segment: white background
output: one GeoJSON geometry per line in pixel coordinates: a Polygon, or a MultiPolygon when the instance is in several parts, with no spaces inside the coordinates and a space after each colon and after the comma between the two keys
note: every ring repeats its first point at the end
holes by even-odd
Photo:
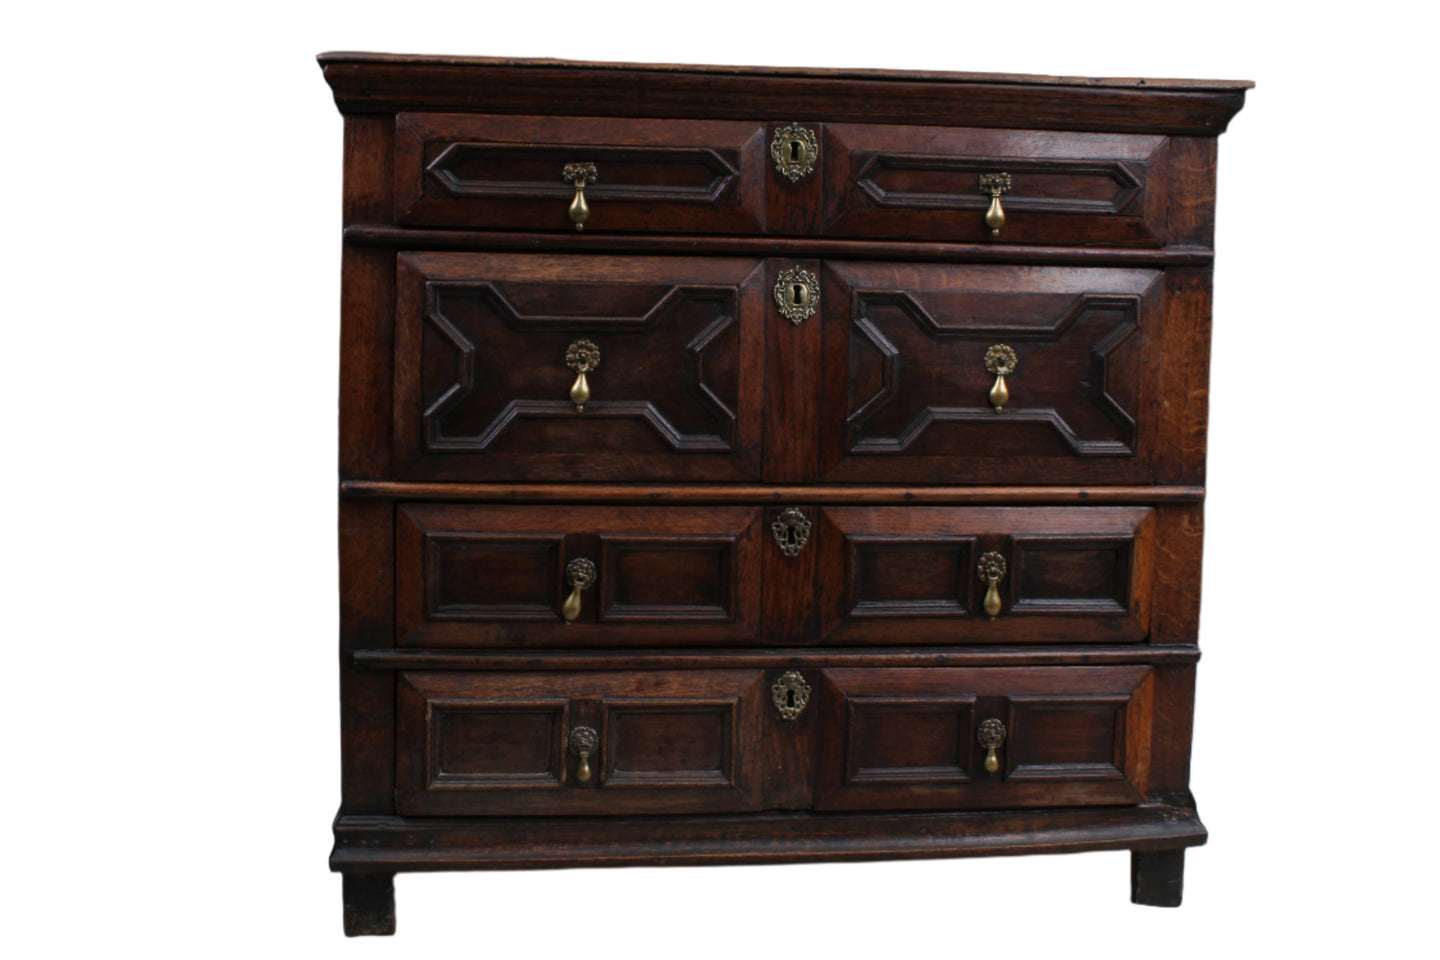
{"type": "Polygon", "coordinates": [[[4,490],[3,925],[9,956],[414,956],[429,948],[500,957],[1205,956],[1435,955],[1423,933],[1433,899],[1435,505],[1436,381],[1434,19],[1422,4],[858,3],[270,3],[11,4],[0,36],[4,106],[0,376],[4,490]],[[1129,905],[1127,854],[843,865],[399,876],[397,938],[345,941],[338,878],[325,868],[338,789],[335,501],[341,123],[313,56],[326,49],[678,62],[944,69],[1083,75],[1246,78],[1259,84],[1221,142],[1205,601],[1193,785],[1213,840],[1188,856],[1184,907],[1175,912],[1129,905]]]}

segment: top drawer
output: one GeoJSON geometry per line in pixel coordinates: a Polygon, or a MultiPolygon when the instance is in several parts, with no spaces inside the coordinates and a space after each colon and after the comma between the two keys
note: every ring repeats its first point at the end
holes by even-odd
{"type": "Polygon", "coordinates": [[[396,131],[396,218],[401,225],[528,230],[575,230],[576,174],[582,179],[587,214],[581,226],[606,231],[751,233],[763,230],[764,123],[750,122],[435,114],[400,114],[396,131]]]}
{"type": "Polygon", "coordinates": [[[894,125],[513,116],[412,113],[396,117],[395,216],[400,225],[534,231],[645,232],[687,234],[759,234],[1008,244],[1162,246],[1169,202],[1169,138],[1162,136],[894,125]]]}

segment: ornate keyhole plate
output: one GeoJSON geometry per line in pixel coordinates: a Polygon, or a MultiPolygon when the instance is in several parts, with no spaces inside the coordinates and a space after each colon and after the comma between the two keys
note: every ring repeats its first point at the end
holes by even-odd
{"type": "Polygon", "coordinates": [[[781,511],[771,525],[772,536],[783,554],[787,557],[796,557],[808,540],[812,527],[811,523],[798,508],[788,507],[781,511]]]}
{"type": "Polygon", "coordinates": [[[795,720],[802,714],[808,703],[812,688],[799,672],[791,670],[783,674],[772,684],[771,691],[772,702],[784,720],[795,720]]]}
{"type": "Polygon", "coordinates": [[[781,314],[793,324],[797,326],[814,314],[818,305],[820,294],[818,276],[802,268],[797,267],[780,272],[773,289],[774,299],[781,314]]]}
{"type": "Polygon", "coordinates": [[[789,180],[794,183],[812,172],[818,155],[818,142],[814,132],[794,123],[780,127],[775,131],[770,148],[770,153],[777,170],[789,180]]]}

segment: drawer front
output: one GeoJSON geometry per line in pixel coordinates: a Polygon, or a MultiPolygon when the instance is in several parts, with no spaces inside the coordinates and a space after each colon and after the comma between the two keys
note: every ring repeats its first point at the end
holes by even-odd
{"type": "Polygon", "coordinates": [[[1150,667],[832,669],[823,672],[825,719],[822,726],[814,805],[817,810],[947,809],[1132,804],[1144,800],[1148,792],[1152,712],[1150,667]]]}
{"type": "Polygon", "coordinates": [[[1159,246],[1164,242],[1168,201],[1168,138],[1160,136],[1095,134],[970,128],[829,124],[825,129],[826,207],[824,232],[831,235],[926,241],[943,240],[1051,245],[1096,245],[1159,246]],[[997,233],[987,219],[993,200],[980,178],[1003,173],[1009,183],[999,198],[1003,222],[997,233]]]}
{"type": "Polygon", "coordinates": [[[485,815],[683,813],[748,811],[760,808],[759,747],[766,718],[760,670],[581,673],[401,673],[397,678],[397,811],[402,815],[485,815]]]}
{"type": "Polygon", "coordinates": [[[672,480],[733,481],[759,478],[765,303],[763,263],[753,259],[402,253],[398,267],[394,436],[398,471],[403,479],[541,481],[672,480]]]}
{"type": "Polygon", "coordinates": [[[1106,643],[1142,641],[1149,635],[1155,510],[1143,507],[827,507],[818,512],[817,550],[821,642],[875,644],[942,643],[1106,643]]]}
{"type": "Polygon", "coordinates": [[[1136,269],[826,262],[822,277],[823,341],[820,479],[836,482],[1001,483],[1116,483],[1153,481],[1154,399],[1159,370],[1164,284],[1160,271],[1136,269]]]}
{"type": "Polygon", "coordinates": [[[765,126],[757,122],[586,118],[413,113],[398,115],[396,129],[396,218],[401,225],[537,231],[576,231],[571,209],[577,189],[565,179],[567,165],[593,165],[593,180],[587,177],[583,189],[588,213],[583,220],[584,231],[674,232],[760,232],[764,218],[765,126]]]}
{"type": "Polygon", "coordinates": [[[396,641],[399,646],[553,647],[576,646],[691,646],[758,643],[760,628],[760,509],[748,507],[703,507],[491,506],[412,504],[398,507],[396,538],[396,641]],[[576,595],[572,564],[590,563],[588,578],[576,595]],[[566,602],[575,599],[567,621],[566,602]]]}

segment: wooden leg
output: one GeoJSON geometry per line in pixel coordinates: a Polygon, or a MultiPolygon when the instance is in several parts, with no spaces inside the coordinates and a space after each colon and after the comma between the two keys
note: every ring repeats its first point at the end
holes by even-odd
{"type": "Polygon", "coordinates": [[[1184,864],[1184,848],[1170,850],[1150,851],[1132,850],[1131,872],[1132,902],[1137,904],[1167,907],[1179,907],[1182,901],[1184,864]]]}
{"type": "Polygon", "coordinates": [[[344,931],[347,936],[393,935],[395,931],[395,917],[393,873],[365,873],[361,874],[345,873],[343,877],[344,931]]]}

